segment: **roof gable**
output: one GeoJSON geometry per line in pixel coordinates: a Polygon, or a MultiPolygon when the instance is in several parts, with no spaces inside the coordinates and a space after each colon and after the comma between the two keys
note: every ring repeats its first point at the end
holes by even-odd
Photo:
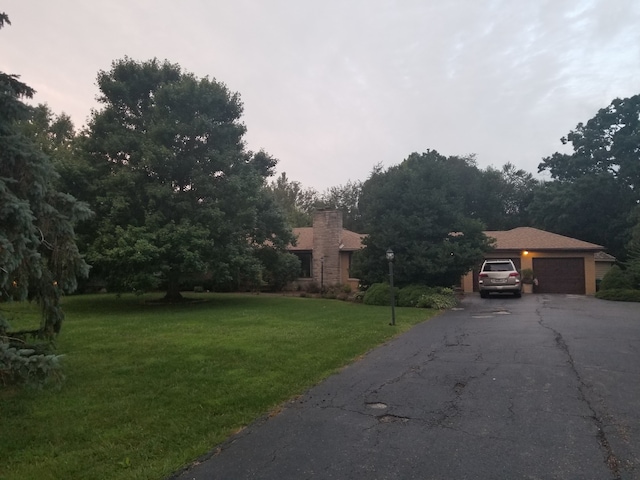
{"type": "Polygon", "coordinates": [[[519,227],[506,231],[484,231],[485,235],[496,240],[495,246],[497,250],[580,250],[584,251],[601,250],[605,247],[591,243],[530,227],[519,227]]]}

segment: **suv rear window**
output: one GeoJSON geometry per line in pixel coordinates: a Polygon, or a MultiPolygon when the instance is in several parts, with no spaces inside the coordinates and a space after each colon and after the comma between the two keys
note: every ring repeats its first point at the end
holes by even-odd
{"type": "Polygon", "coordinates": [[[493,262],[491,263],[486,263],[483,268],[483,272],[494,271],[510,271],[514,270],[514,265],[510,262],[493,262]]]}

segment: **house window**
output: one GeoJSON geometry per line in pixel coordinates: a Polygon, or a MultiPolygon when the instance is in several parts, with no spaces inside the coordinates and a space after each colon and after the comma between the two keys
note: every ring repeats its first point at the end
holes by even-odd
{"type": "Polygon", "coordinates": [[[312,252],[295,252],[295,255],[300,259],[301,267],[300,278],[312,278],[312,252]]]}

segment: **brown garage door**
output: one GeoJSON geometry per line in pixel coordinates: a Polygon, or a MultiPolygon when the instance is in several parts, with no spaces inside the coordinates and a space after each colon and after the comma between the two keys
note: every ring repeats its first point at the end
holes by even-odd
{"type": "Polygon", "coordinates": [[[584,258],[533,258],[533,269],[538,280],[538,285],[536,290],[539,293],[585,294],[585,281],[584,258]]]}

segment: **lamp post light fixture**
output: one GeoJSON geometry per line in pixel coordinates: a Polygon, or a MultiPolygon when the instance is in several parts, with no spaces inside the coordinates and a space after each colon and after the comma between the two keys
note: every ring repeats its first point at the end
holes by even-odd
{"type": "Polygon", "coordinates": [[[386,252],[386,259],[388,260],[389,266],[390,291],[391,311],[392,317],[390,325],[395,326],[396,322],[395,321],[395,299],[393,277],[393,263],[395,256],[393,250],[389,247],[386,252]]]}

